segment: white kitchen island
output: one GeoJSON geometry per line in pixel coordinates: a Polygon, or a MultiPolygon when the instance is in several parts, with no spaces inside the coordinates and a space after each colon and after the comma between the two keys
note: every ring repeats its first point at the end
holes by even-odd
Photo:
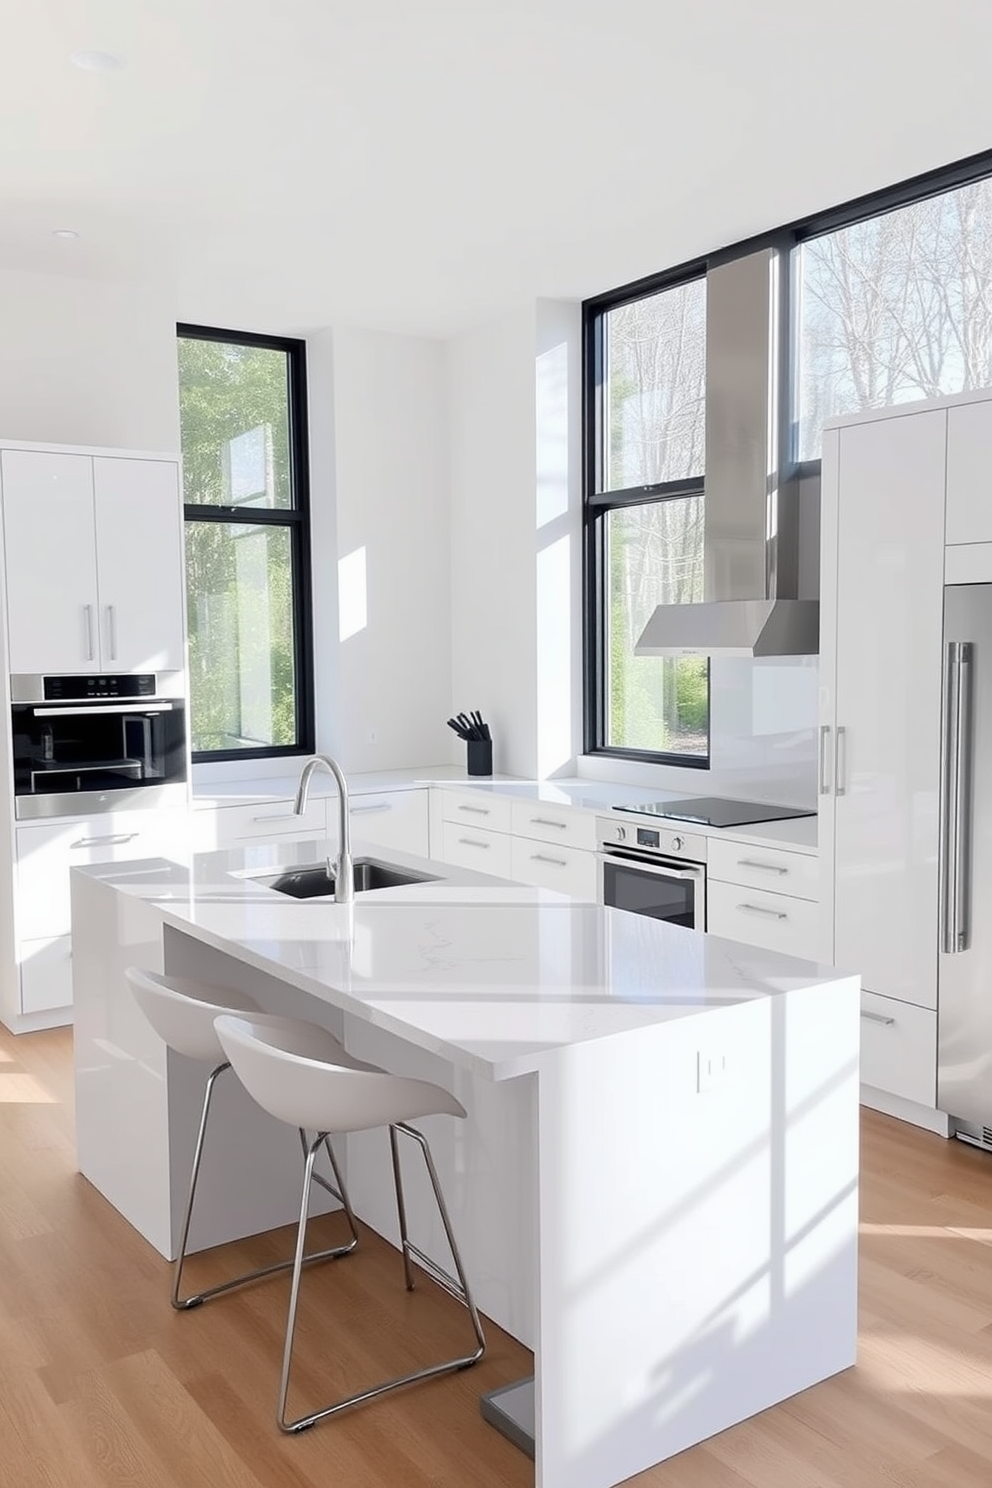
{"type": "MultiPolygon", "coordinates": [[[[467,1107],[467,1121],[425,1121],[480,1308],[533,1350],[537,1488],[605,1488],[853,1364],[856,1335],[859,985],[855,977],[639,917],[431,864],[439,882],[359,896],[354,906],[288,899],[255,879],[280,863],[319,860],[318,844],[286,844],[196,857],[188,869],[160,860],[75,870],[72,883],[79,1168],[164,1256],[174,1253],[206,1070],[163,1050],[131,1003],[122,970],[133,963],[248,989],[266,1007],[323,1022],[360,1057],[447,1085],[467,1107]]],[[[228,1075],[212,1118],[192,1245],[200,1248],[292,1221],[299,1201],[300,1161],[294,1134],[263,1116],[228,1075]]],[[[359,1133],[342,1143],[350,1192],[359,1217],[397,1243],[387,1143],[382,1133],[359,1133]]],[[[412,1233],[426,1251],[447,1262],[425,1195],[411,1194],[412,1233]]]]}

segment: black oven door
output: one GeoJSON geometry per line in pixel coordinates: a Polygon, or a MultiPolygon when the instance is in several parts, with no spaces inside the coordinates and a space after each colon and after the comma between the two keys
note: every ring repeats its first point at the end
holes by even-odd
{"type": "Polygon", "coordinates": [[[688,864],[674,860],[648,860],[619,852],[601,854],[602,900],[604,904],[698,930],[705,930],[705,866],[698,864],[688,864]]]}
{"type": "Polygon", "coordinates": [[[135,805],[152,804],[152,794],[164,800],[185,788],[187,769],[185,709],[182,699],[150,698],[139,701],[115,699],[60,703],[38,702],[12,704],[13,766],[16,816],[27,817],[78,813],[122,805],[124,793],[136,793],[135,805]]]}

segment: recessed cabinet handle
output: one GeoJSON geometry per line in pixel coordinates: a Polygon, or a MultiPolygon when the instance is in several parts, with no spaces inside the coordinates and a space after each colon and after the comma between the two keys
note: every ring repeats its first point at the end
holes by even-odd
{"type": "Polygon", "coordinates": [[[861,1018],[871,1022],[886,1026],[890,1026],[894,1025],[896,1021],[894,1017],[880,1014],[862,1009],[860,1013],[861,1018]]]}
{"type": "Polygon", "coordinates": [[[560,821],[538,817],[540,818],[531,818],[531,824],[553,827],[560,830],[567,830],[568,823],[560,821]]]}
{"type": "Polygon", "coordinates": [[[747,903],[741,903],[736,906],[739,911],[757,914],[768,917],[773,917],[780,921],[788,919],[788,912],[776,911],[768,908],[747,903]]]}
{"type": "Polygon", "coordinates": [[[544,854],[536,853],[531,855],[531,860],[551,864],[556,866],[567,867],[568,865],[567,860],[563,860],[544,854]]]}
{"type": "Polygon", "coordinates": [[[766,863],[754,860],[737,860],[737,866],[760,870],[781,875],[786,875],[790,870],[786,867],[778,865],[766,863]]]}

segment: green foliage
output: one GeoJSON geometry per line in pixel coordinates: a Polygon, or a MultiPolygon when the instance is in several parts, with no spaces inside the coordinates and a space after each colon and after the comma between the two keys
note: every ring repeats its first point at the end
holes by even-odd
{"type": "Polygon", "coordinates": [[[292,503],[286,355],[278,351],[180,337],[178,344],[180,401],[185,501],[191,505],[231,505],[232,498],[224,460],[232,439],[254,430],[263,430],[268,472],[267,491],[239,506],[248,520],[187,524],[187,599],[189,616],[192,747],[195,751],[293,745],[297,736],[294,678],[294,646],[290,534],[285,527],[262,526],[249,520],[253,505],[288,509],[292,503]]]}

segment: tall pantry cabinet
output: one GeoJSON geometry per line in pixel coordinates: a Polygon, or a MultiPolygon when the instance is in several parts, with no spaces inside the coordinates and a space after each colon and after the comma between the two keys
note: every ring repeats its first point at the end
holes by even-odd
{"type": "MultiPolygon", "coordinates": [[[[992,396],[988,391],[833,420],[824,433],[821,508],[821,575],[819,835],[822,866],[821,957],[862,974],[862,1083],[865,1102],[946,1132],[948,1121],[936,1108],[943,612],[945,569],[951,578],[952,554],[992,553],[992,510],[988,473],[992,465],[992,396]]],[[[992,577],[973,556],[952,561],[958,569],[972,563],[974,580],[992,577]]]]}
{"type": "Polygon", "coordinates": [[[118,858],[144,857],[181,850],[185,842],[186,808],[117,808],[89,816],[74,812],[68,796],[65,814],[38,820],[18,820],[14,808],[9,675],[144,672],[185,674],[183,531],[179,463],[175,456],[57,446],[33,446],[0,439],[0,530],[2,534],[2,718],[0,722],[0,1020],[15,1033],[71,1021],[72,980],[68,890],[70,866],[118,858]]]}

